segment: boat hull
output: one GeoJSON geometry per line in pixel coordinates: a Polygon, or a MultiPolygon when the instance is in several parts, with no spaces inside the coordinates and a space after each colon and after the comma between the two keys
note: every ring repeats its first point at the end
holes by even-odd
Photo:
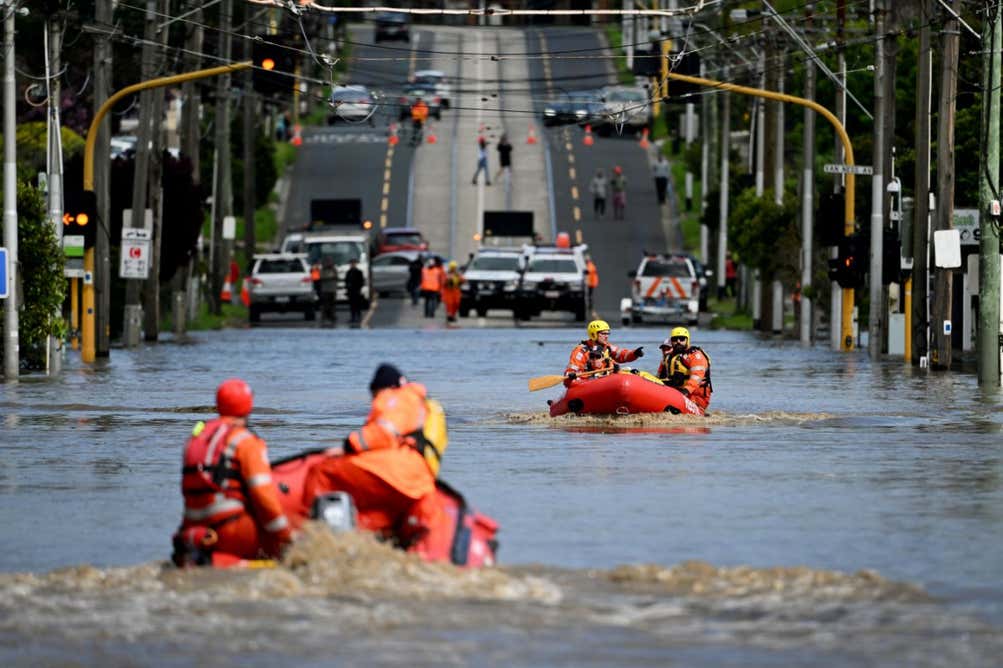
{"type": "Polygon", "coordinates": [[[615,415],[668,412],[680,414],[703,415],[703,410],[678,390],[646,377],[654,378],[648,374],[621,372],[595,378],[584,378],[573,381],[561,399],[550,403],[550,415],[554,417],[568,413],[603,415],[615,415]]]}

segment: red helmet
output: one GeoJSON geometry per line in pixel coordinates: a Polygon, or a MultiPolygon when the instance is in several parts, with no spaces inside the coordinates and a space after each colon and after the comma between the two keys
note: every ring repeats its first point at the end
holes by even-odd
{"type": "Polygon", "coordinates": [[[253,392],[247,383],[240,379],[234,378],[226,380],[219,385],[216,395],[216,406],[220,416],[245,417],[250,414],[253,404],[253,392]]]}

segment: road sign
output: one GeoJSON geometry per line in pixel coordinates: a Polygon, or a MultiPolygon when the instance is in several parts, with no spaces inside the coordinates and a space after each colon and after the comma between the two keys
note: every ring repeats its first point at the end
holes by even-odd
{"type": "Polygon", "coordinates": [[[959,209],[955,208],[953,218],[953,227],[959,232],[961,245],[979,245],[981,236],[980,228],[979,213],[978,209],[959,209]]]}
{"type": "Polygon", "coordinates": [[[71,278],[84,278],[84,266],[83,259],[85,248],[85,239],[84,235],[63,235],[63,245],[65,258],[64,269],[64,277],[71,278]]]}
{"type": "Polygon", "coordinates": [[[4,299],[8,298],[8,278],[9,274],[8,267],[8,250],[4,247],[0,247],[0,299],[4,299]]]}
{"type": "Polygon", "coordinates": [[[124,227],[122,231],[122,239],[120,257],[120,278],[145,279],[149,276],[149,263],[152,234],[150,230],[139,228],[130,228],[124,227]]]}
{"type": "Polygon", "coordinates": [[[824,165],[823,172],[830,174],[851,174],[869,176],[873,175],[873,167],[864,165],[852,165],[828,163],[824,165]]]}

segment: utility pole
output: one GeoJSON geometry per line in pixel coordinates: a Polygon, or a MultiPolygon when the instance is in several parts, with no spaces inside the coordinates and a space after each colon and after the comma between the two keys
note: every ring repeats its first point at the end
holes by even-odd
{"type": "MultiPolygon", "coordinates": [[[[242,120],[243,144],[243,194],[245,258],[247,263],[245,273],[250,274],[254,262],[253,258],[256,247],[255,212],[256,172],[255,164],[256,116],[256,97],[253,90],[252,70],[248,69],[244,74],[244,90],[242,98],[243,112],[242,120]]],[[[252,60],[250,40],[244,40],[244,60],[252,60]]],[[[233,286],[235,290],[240,290],[240,286],[233,286]]]]}
{"type": "MultiPolygon", "coordinates": [[[[709,178],[710,160],[710,137],[709,116],[710,101],[708,95],[701,95],[700,131],[701,137],[701,197],[700,210],[701,214],[700,237],[700,254],[701,262],[705,265],[709,265],[709,230],[704,219],[707,203],[707,194],[710,184],[709,178]]],[[[705,67],[701,58],[700,71],[701,77],[705,77],[705,67]]]]}
{"type": "MultiPolygon", "coordinates": [[[[110,288],[111,284],[109,231],[110,225],[110,119],[104,118],[100,124],[95,148],[94,163],[94,179],[98,224],[95,231],[95,259],[94,274],[95,296],[95,357],[108,357],[110,353],[110,288]]],[[[112,52],[107,31],[113,22],[112,0],[95,0],[95,18],[98,28],[95,38],[94,63],[94,112],[100,109],[109,96],[111,88],[112,52]]]]}
{"type": "MultiPolygon", "coordinates": [[[[730,93],[724,91],[722,104],[720,162],[719,230],[717,250],[717,278],[719,299],[724,293],[726,280],[725,266],[726,262],[728,231],[728,218],[730,166],[729,156],[730,150],[730,93]]],[[[723,78],[726,82],[730,76],[727,64],[723,69],[723,78]]]]}
{"type": "MultiPolygon", "coordinates": [[[[230,214],[232,208],[228,176],[230,160],[230,148],[229,133],[230,127],[229,101],[231,86],[231,78],[229,74],[218,76],[216,92],[215,133],[216,162],[214,192],[214,214],[212,222],[212,271],[210,277],[210,302],[214,305],[213,312],[218,315],[223,311],[220,297],[223,275],[228,269],[224,264],[225,255],[222,242],[222,227],[224,217],[230,214]]],[[[232,54],[232,0],[223,0],[220,6],[220,49],[219,56],[223,62],[229,62],[232,54]]]]}
{"type": "MultiPolygon", "coordinates": [[[[948,12],[942,32],[942,48],[941,81],[939,100],[937,145],[937,200],[936,231],[953,229],[955,167],[954,162],[954,134],[960,33],[958,21],[948,12]]],[[[941,267],[934,267],[934,292],[931,313],[931,349],[930,366],[934,369],[949,369],[952,361],[952,344],[949,324],[951,318],[953,278],[952,270],[941,267]]],[[[946,0],[951,5],[955,5],[954,0],[946,0]]]]}
{"type": "Polygon", "coordinates": [[[921,0],[918,20],[920,25],[916,93],[915,141],[916,148],[913,221],[913,271],[906,283],[906,295],[911,295],[912,311],[908,316],[911,322],[906,327],[911,339],[911,346],[907,342],[906,352],[914,363],[927,357],[930,343],[928,335],[928,271],[930,211],[930,159],[931,137],[932,73],[933,66],[931,31],[929,25],[932,14],[928,0],[921,0]]]}
{"type": "Polygon", "coordinates": [[[875,9],[875,30],[877,38],[875,42],[875,76],[873,81],[874,99],[874,129],[872,153],[873,171],[871,192],[872,196],[870,224],[870,290],[868,351],[873,360],[879,359],[882,351],[883,314],[882,283],[883,238],[884,222],[884,154],[886,109],[888,101],[885,97],[885,60],[884,56],[886,8],[884,2],[879,1],[875,9]]]}
{"type": "Polygon", "coordinates": [[[1000,20],[1000,6],[995,3],[987,3],[981,43],[983,51],[983,99],[980,135],[985,138],[979,182],[980,239],[979,262],[979,308],[977,338],[978,360],[978,379],[981,386],[1000,387],[1000,331],[1000,274],[998,216],[992,217],[993,201],[999,207],[1000,191],[1000,102],[1001,64],[1000,47],[1003,36],[1000,20]]]}
{"type": "Polygon", "coordinates": [[[17,273],[18,265],[18,226],[16,194],[16,159],[15,56],[15,13],[17,9],[14,2],[8,1],[2,7],[5,14],[3,51],[5,68],[3,97],[4,175],[3,191],[4,197],[3,212],[4,234],[4,245],[7,249],[9,261],[7,269],[7,297],[5,305],[4,334],[4,377],[7,382],[17,382],[19,375],[19,301],[17,273]]]}
{"type": "MultiPolygon", "coordinates": [[[[839,79],[842,84],[836,92],[836,115],[840,123],[845,127],[846,123],[846,67],[844,37],[844,32],[846,13],[846,0],[837,0],[837,67],[839,79]]],[[[835,281],[830,281],[830,343],[831,349],[837,351],[842,350],[842,300],[843,292],[841,286],[835,281]]],[[[838,164],[845,164],[845,152],[838,136],[836,139],[835,154],[838,164]]],[[[833,192],[838,195],[842,190],[843,177],[838,175],[834,177],[833,192]]],[[[829,251],[829,258],[838,258],[838,246],[832,246],[829,251]]]]}
{"type": "MultiPolygon", "coordinates": [[[[58,17],[50,17],[46,22],[46,83],[48,106],[48,144],[47,175],[50,223],[53,228],[58,245],[62,249],[63,225],[63,171],[60,112],[61,90],[60,78],[50,74],[61,70],[61,40],[62,34],[58,17]]],[[[48,372],[50,376],[58,376],[61,370],[63,343],[61,337],[49,335],[48,340],[48,372]]],[[[61,317],[61,308],[56,308],[54,315],[55,319],[61,317]]]]}
{"type": "MultiPolygon", "coordinates": [[[[814,180],[814,171],[815,113],[807,106],[804,111],[803,127],[802,226],[801,293],[799,320],[800,324],[799,333],[800,343],[805,346],[810,345],[812,340],[812,302],[806,295],[812,285],[814,206],[813,202],[814,180]]],[[[815,100],[815,63],[805,61],[804,99],[815,100]]],[[[808,3],[805,9],[806,23],[805,27],[810,37],[813,26],[813,3],[808,3]]]]}
{"type": "MultiPolygon", "coordinates": [[[[775,203],[779,206],[783,205],[784,190],[785,120],[785,109],[783,103],[776,103],[776,130],[775,139],[776,143],[774,169],[774,189],[775,203]]],[[[774,276],[772,282],[772,290],[771,323],[772,333],[780,335],[783,331],[783,286],[781,281],[774,276]]],[[[783,94],[785,81],[785,53],[782,47],[777,49],[777,91],[783,94]]]]}
{"type": "MultiPolygon", "coordinates": [[[[148,202],[149,157],[154,118],[153,91],[145,90],[140,93],[140,106],[139,125],[137,129],[137,143],[134,165],[130,228],[142,230],[145,226],[145,212],[148,202]]],[[[124,310],[123,343],[126,348],[138,346],[142,322],[142,307],[140,301],[140,296],[142,285],[139,279],[126,279],[126,298],[124,310]]],[[[142,50],[141,79],[145,82],[153,77],[154,70],[153,55],[153,41],[156,37],[155,16],[158,0],[147,0],[145,16],[144,42],[142,50]]]]}

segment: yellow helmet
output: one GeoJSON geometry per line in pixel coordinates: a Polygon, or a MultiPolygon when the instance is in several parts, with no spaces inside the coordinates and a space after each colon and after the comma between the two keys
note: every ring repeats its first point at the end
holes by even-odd
{"type": "Polygon", "coordinates": [[[687,328],[683,327],[676,327],[671,330],[670,335],[670,339],[677,337],[685,337],[688,343],[690,340],[690,334],[687,328]]]}
{"type": "Polygon", "coordinates": [[[609,333],[610,327],[606,321],[600,320],[594,320],[588,324],[587,331],[589,339],[595,341],[599,333],[604,331],[609,333]]]}
{"type": "Polygon", "coordinates": [[[451,269],[455,269],[459,266],[458,265],[456,261],[450,261],[448,264],[448,269],[453,270],[451,269]]]}

